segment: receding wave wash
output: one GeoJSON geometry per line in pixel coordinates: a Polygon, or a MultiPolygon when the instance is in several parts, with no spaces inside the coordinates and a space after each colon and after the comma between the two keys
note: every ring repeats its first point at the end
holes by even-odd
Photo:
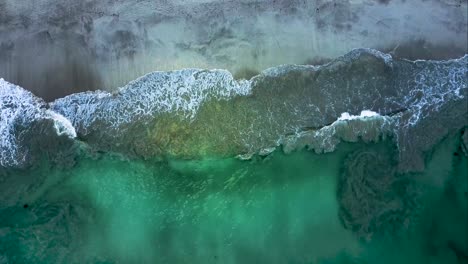
{"type": "Polygon", "coordinates": [[[112,92],[100,91],[77,93],[48,102],[19,87],[0,78],[0,263],[197,263],[360,264],[428,263],[455,264],[468,263],[468,56],[442,61],[397,59],[373,49],[357,49],[322,66],[286,65],[267,69],[248,80],[237,80],[226,70],[187,69],[165,72],[152,72],[112,92]]]}

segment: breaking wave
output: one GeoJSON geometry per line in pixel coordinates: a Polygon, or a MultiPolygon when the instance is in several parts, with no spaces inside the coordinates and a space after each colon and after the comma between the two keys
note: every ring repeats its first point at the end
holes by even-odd
{"type": "Polygon", "coordinates": [[[0,165],[5,167],[16,166],[20,166],[27,162],[30,158],[32,146],[26,143],[31,141],[30,136],[39,138],[47,134],[47,129],[52,124],[57,136],[65,136],[69,138],[74,138],[77,136],[74,128],[70,121],[60,114],[47,109],[47,105],[42,99],[35,97],[32,93],[9,83],[0,78],[0,165]],[[37,126],[42,122],[43,126],[37,126]],[[33,135],[29,134],[33,131],[33,135]]]}
{"type": "MultiPolygon", "coordinates": [[[[394,60],[390,55],[368,49],[357,49],[327,64],[320,66],[285,65],[268,69],[249,80],[235,80],[231,74],[224,70],[211,70],[187,69],[169,72],[154,72],[144,76],[113,92],[98,91],[73,94],[48,104],[18,86],[0,80],[0,108],[1,112],[0,133],[0,166],[15,167],[31,164],[32,142],[24,136],[39,124],[46,123],[55,133],[44,133],[51,137],[78,138],[95,149],[145,157],[168,155],[194,158],[205,155],[248,156],[258,153],[265,155],[281,145],[286,152],[306,146],[318,152],[331,152],[342,141],[356,141],[360,139],[375,141],[382,137],[389,136],[394,138],[401,152],[402,159],[407,159],[404,153],[420,153],[417,137],[421,132],[419,126],[422,120],[438,120],[447,130],[429,132],[430,142],[435,144],[451,129],[459,129],[466,125],[466,108],[463,103],[467,95],[467,69],[468,55],[456,60],[440,61],[420,61],[394,60]],[[446,120],[445,114],[448,110],[456,119],[446,120]]],[[[421,165],[409,162],[405,166],[404,170],[420,169],[421,165]]]]}

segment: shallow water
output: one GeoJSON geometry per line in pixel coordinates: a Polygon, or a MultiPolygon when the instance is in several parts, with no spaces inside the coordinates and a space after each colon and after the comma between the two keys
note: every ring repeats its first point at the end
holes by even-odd
{"type": "Polygon", "coordinates": [[[0,209],[0,263],[7,263],[447,263],[466,263],[468,243],[467,217],[468,159],[460,150],[460,133],[455,133],[434,148],[427,160],[427,169],[424,173],[400,174],[395,170],[396,149],[391,140],[373,144],[357,143],[341,143],[336,152],[320,155],[304,150],[287,155],[278,150],[266,157],[256,156],[247,161],[214,157],[197,160],[128,160],[119,155],[83,152],[71,169],[63,169],[46,162],[31,170],[2,171],[4,179],[12,174],[25,179],[32,175],[44,180],[16,205],[0,209]]]}

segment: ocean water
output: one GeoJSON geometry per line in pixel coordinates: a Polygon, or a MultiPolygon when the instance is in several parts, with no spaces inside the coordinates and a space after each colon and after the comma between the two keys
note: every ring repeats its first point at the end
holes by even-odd
{"type": "Polygon", "coordinates": [[[447,61],[419,61],[393,60],[390,55],[371,50],[356,50],[324,66],[283,66],[269,69],[249,80],[236,81],[228,71],[187,69],[179,71],[150,73],[113,93],[99,92],[77,93],[48,104],[20,87],[0,80],[0,263],[286,263],[290,264],[393,263],[468,263],[468,152],[467,57],[447,61]]]}
{"type": "Polygon", "coordinates": [[[44,179],[40,187],[22,198],[16,205],[1,209],[0,248],[2,263],[467,263],[466,249],[468,245],[467,224],[468,159],[460,151],[460,134],[448,138],[436,147],[428,161],[428,170],[417,174],[397,174],[394,165],[395,146],[387,141],[372,144],[358,143],[342,143],[334,153],[320,155],[304,150],[287,155],[278,150],[266,157],[259,156],[247,161],[230,158],[193,160],[170,159],[163,161],[130,160],[106,153],[80,156],[72,169],[61,169],[44,162],[35,169],[23,171],[2,171],[3,175],[14,173],[16,178],[31,175],[44,179]]]}

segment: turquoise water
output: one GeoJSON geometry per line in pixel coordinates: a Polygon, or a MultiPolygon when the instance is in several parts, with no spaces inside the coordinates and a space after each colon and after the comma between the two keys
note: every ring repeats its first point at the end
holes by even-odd
{"type": "Polygon", "coordinates": [[[0,214],[0,263],[295,263],[467,263],[468,236],[467,223],[468,160],[461,150],[460,134],[456,133],[447,138],[426,155],[426,171],[421,173],[401,174],[395,169],[398,152],[391,140],[374,144],[354,143],[341,143],[336,152],[319,155],[305,149],[286,155],[280,149],[265,157],[256,156],[246,161],[230,158],[144,160],[130,159],[108,153],[90,153],[84,149],[72,168],[59,168],[46,161],[29,170],[1,171],[3,180],[14,174],[25,182],[31,177],[43,180],[28,187],[28,193],[14,206],[2,207],[0,214]]]}
{"type": "Polygon", "coordinates": [[[111,93],[101,91],[73,94],[48,104],[22,88],[0,79],[0,263],[192,263],[196,264],[217,263],[339,264],[344,263],[375,264],[412,263],[455,264],[468,262],[468,152],[466,85],[468,56],[448,61],[411,61],[395,59],[375,50],[357,49],[323,66],[281,66],[269,69],[249,80],[236,81],[228,71],[191,69],[150,73],[111,93]]]}

